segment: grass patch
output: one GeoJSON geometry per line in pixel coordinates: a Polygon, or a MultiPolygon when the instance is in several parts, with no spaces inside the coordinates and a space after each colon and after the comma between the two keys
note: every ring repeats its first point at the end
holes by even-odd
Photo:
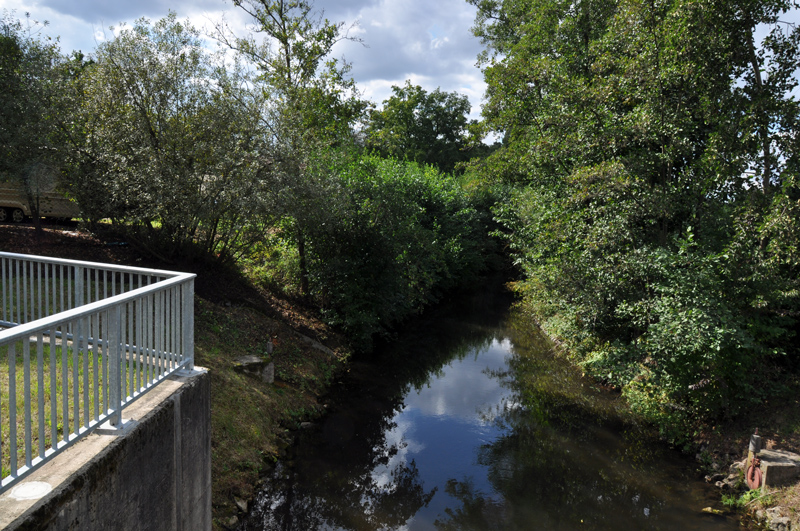
{"type": "Polygon", "coordinates": [[[345,355],[330,356],[309,346],[299,339],[291,328],[279,321],[270,318],[251,308],[220,305],[197,297],[195,308],[196,365],[208,368],[211,381],[212,461],[212,495],[214,526],[219,529],[224,521],[237,513],[233,498],[250,499],[254,495],[260,472],[267,466],[273,464],[288,443],[287,431],[299,427],[300,422],[313,418],[323,412],[318,400],[345,359],[345,355]],[[235,360],[244,355],[265,355],[269,340],[275,345],[270,357],[275,365],[275,383],[269,384],[234,370],[235,360]]]}
{"type": "MultiPolygon", "coordinates": [[[[57,444],[74,439],[80,427],[95,425],[110,405],[109,372],[110,368],[105,355],[90,348],[76,348],[72,343],[55,340],[41,343],[41,349],[32,341],[26,345],[21,341],[0,348],[0,463],[3,478],[11,473],[11,449],[16,446],[17,458],[16,469],[25,466],[27,456],[32,460],[57,444]],[[31,451],[26,450],[25,441],[28,430],[31,435],[31,451]],[[26,403],[31,412],[30,425],[26,425],[25,411],[26,403]],[[15,435],[11,430],[12,401],[15,415],[15,435]],[[10,359],[14,360],[13,383],[10,359]],[[30,394],[25,395],[26,383],[30,388],[30,394]],[[40,362],[42,367],[41,375],[36,368],[40,362]]],[[[123,394],[132,393],[131,382],[138,388],[147,376],[141,365],[123,364],[123,394]]]]}

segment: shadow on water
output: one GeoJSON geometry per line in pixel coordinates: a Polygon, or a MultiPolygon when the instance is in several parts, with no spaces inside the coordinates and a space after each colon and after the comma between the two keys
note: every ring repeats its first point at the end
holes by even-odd
{"type": "Polygon", "coordinates": [[[299,433],[295,444],[267,479],[241,529],[299,530],[322,529],[362,530],[385,529],[434,530],[623,529],[738,529],[735,518],[702,513],[703,506],[719,508],[717,494],[691,472],[691,463],[654,441],[649,432],[628,418],[623,403],[614,395],[593,387],[575,368],[553,355],[549,341],[510,309],[511,298],[498,288],[430,314],[369,360],[355,360],[348,374],[334,386],[328,398],[330,413],[318,424],[299,433]]]}

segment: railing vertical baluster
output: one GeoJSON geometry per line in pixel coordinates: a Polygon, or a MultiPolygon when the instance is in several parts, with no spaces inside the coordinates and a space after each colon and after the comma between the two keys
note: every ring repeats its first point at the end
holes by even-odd
{"type": "Polygon", "coordinates": [[[42,264],[38,262],[36,269],[36,277],[37,291],[36,289],[37,313],[35,311],[36,319],[40,319],[44,316],[43,312],[42,301],[42,264]]]}
{"type": "Polygon", "coordinates": [[[121,393],[120,370],[121,357],[122,353],[121,336],[120,310],[119,306],[114,306],[109,311],[109,327],[108,331],[109,335],[110,350],[110,371],[111,401],[109,410],[111,425],[118,426],[121,421],[121,393]]]}
{"type": "Polygon", "coordinates": [[[164,291],[164,303],[163,322],[164,340],[165,366],[167,373],[171,368],[171,357],[170,338],[171,336],[169,328],[170,324],[170,302],[169,291],[164,291]]]}
{"type": "Polygon", "coordinates": [[[193,309],[194,305],[194,284],[190,280],[181,284],[183,296],[182,313],[182,326],[183,338],[182,353],[187,363],[186,369],[190,370],[194,370],[194,313],[193,309]]]}
{"type": "Polygon", "coordinates": [[[23,344],[23,364],[24,400],[24,425],[25,447],[25,460],[26,466],[30,467],[32,463],[32,418],[30,362],[30,341],[24,339],[23,344]]]}
{"type": "Polygon", "coordinates": [[[40,331],[37,335],[37,384],[38,414],[37,413],[38,422],[39,457],[44,459],[45,451],[46,434],[45,425],[45,407],[44,402],[45,392],[44,369],[44,334],[40,331]]]}
{"type": "Polygon", "coordinates": [[[0,288],[2,291],[2,314],[1,312],[0,317],[5,323],[8,320],[6,311],[7,299],[7,286],[11,283],[7,282],[6,273],[6,266],[7,258],[0,258],[0,288]]]}
{"type": "Polygon", "coordinates": [[[57,346],[57,335],[58,327],[53,325],[49,336],[50,354],[50,406],[51,428],[51,444],[54,450],[58,448],[58,407],[57,402],[58,392],[57,388],[58,382],[57,380],[56,359],[58,347],[57,346]]]}
{"type": "Polygon", "coordinates": [[[68,268],[66,272],[67,294],[67,307],[64,309],[68,310],[74,308],[73,304],[74,298],[74,292],[73,294],[74,286],[74,282],[73,278],[74,274],[74,271],[68,268]]]}
{"type": "Polygon", "coordinates": [[[158,316],[156,322],[157,331],[159,339],[160,369],[159,377],[163,376],[167,369],[166,343],[165,324],[165,318],[166,300],[164,292],[162,291],[158,293],[159,307],[158,316]]]}
{"type": "Polygon", "coordinates": [[[155,349],[156,361],[155,365],[156,379],[161,378],[161,292],[157,292],[153,294],[154,299],[153,304],[153,348],[155,349]]]}
{"type": "Polygon", "coordinates": [[[172,325],[171,325],[173,337],[173,355],[174,365],[176,368],[180,366],[181,362],[180,355],[180,312],[179,285],[171,289],[173,304],[172,325]]]}
{"type": "Polygon", "coordinates": [[[50,288],[49,284],[50,280],[50,264],[44,264],[43,273],[44,279],[43,277],[44,294],[43,292],[44,306],[44,316],[48,316],[52,315],[50,307],[50,288]]]}
{"type": "MultiPolygon", "coordinates": [[[[144,325],[143,318],[143,302],[144,298],[140,298],[136,300],[136,346],[137,362],[136,383],[136,387],[139,392],[142,392],[144,387],[142,384],[142,372],[144,368],[142,356],[143,338],[143,329],[144,325]]],[[[139,280],[140,288],[141,286],[141,277],[140,275],[139,280]]]]}
{"type": "Polygon", "coordinates": [[[16,268],[16,273],[14,285],[16,289],[16,298],[15,302],[16,312],[16,324],[22,324],[21,309],[21,299],[20,280],[21,274],[20,270],[21,260],[15,260],[16,268]]]}
{"type": "Polygon", "coordinates": [[[173,369],[173,356],[172,333],[171,327],[172,321],[172,303],[171,290],[168,290],[165,294],[165,336],[167,364],[167,370],[170,371],[173,369]]]}
{"type": "Polygon", "coordinates": [[[75,299],[73,308],[81,307],[84,303],[85,287],[84,278],[84,274],[85,268],[79,266],[75,268],[75,299]]]}
{"type": "Polygon", "coordinates": [[[28,284],[27,263],[22,261],[22,277],[21,281],[22,287],[22,314],[21,318],[17,323],[22,324],[28,322],[28,284]]]}
{"type": "Polygon", "coordinates": [[[80,320],[72,320],[68,322],[72,332],[72,340],[70,346],[72,354],[72,371],[73,431],[76,435],[79,433],[80,411],[80,382],[79,375],[80,353],[80,345],[81,325],[80,320]]]}
{"type": "Polygon", "coordinates": [[[92,325],[92,333],[91,335],[93,339],[92,360],[93,384],[94,414],[93,420],[98,423],[99,419],[99,401],[100,403],[99,391],[98,356],[102,355],[100,337],[99,314],[95,313],[90,318],[92,325]]]}
{"type": "Polygon", "coordinates": [[[28,304],[27,297],[27,276],[26,271],[27,263],[20,261],[21,268],[20,279],[18,279],[18,283],[21,288],[21,296],[19,305],[20,309],[20,318],[18,321],[19,324],[24,324],[27,320],[27,308],[28,304]]]}
{"type": "Polygon", "coordinates": [[[135,367],[134,362],[134,343],[133,324],[134,311],[133,300],[126,305],[127,320],[128,324],[127,333],[127,366],[128,383],[127,388],[129,397],[134,397],[134,371],[135,367]]]}
{"type": "Polygon", "coordinates": [[[36,314],[36,267],[34,262],[29,262],[29,280],[30,290],[29,301],[30,307],[28,317],[28,322],[33,321],[37,319],[36,314]]]}
{"type": "Polygon", "coordinates": [[[152,326],[152,294],[148,294],[144,300],[144,309],[145,315],[144,334],[145,356],[145,379],[146,385],[150,384],[152,377],[153,370],[152,369],[153,365],[152,346],[153,347],[151,330],[152,326]]]}
{"type": "Polygon", "coordinates": [[[35,314],[36,310],[35,305],[36,305],[35,290],[35,264],[32,262],[27,262],[27,282],[29,289],[29,293],[27,299],[29,306],[28,311],[26,314],[26,322],[30,322],[36,320],[35,314]]]}
{"type": "Polygon", "coordinates": [[[12,476],[16,476],[18,468],[17,459],[17,421],[16,416],[17,404],[16,381],[16,344],[13,343],[9,345],[8,353],[9,373],[9,441],[10,463],[10,472],[12,476]]]}
{"type": "Polygon", "coordinates": [[[69,394],[68,366],[69,346],[66,337],[66,331],[69,326],[65,323],[61,325],[61,346],[60,351],[61,355],[62,375],[62,415],[63,437],[64,443],[69,442],[70,425],[69,418],[69,404],[68,400],[69,394]]]}
{"type": "Polygon", "coordinates": [[[11,259],[4,259],[3,264],[3,275],[4,287],[3,285],[4,302],[3,319],[7,322],[12,322],[14,317],[13,314],[13,283],[12,278],[13,268],[11,259]]]}
{"type": "Polygon", "coordinates": [[[81,335],[79,344],[83,354],[82,369],[83,367],[83,399],[84,427],[88,427],[90,422],[89,383],[90,385],[89,374],[89,349],[88,338],[90,337],[89,330],[89,318],[80,318],[81,335]]]}
{"type": "Polygon", "coordinates": [[[181,366],[182,362],[181,349],[182,338],[181,333],[181,309],[180,286],[175,286],[173,289],[173,322],[172,326],[173,330],[173,354],[175,361],[176,368],[181,366]]]}
{"type": "Polygon", "coordinates": [[[108,364],[110,353],[109,346],[110,334],[109,313],[104,311],[101,315],[101,330],[106,330],[102,335],[103,354],[101,358],[103,387],[102,392],[103,411],[107,414],[110,409],[109,402],[109,392],[110,388],[109,373],[109,362],[108,364]]]}
{"type": "MultiPolygon", "coordinates": [[[[61,264],[60,268],[60,299],[59,312],[62,312],[66,310],[65,303],[65,295],[68,299],[68,294],[66,293],[65,280],[65,266],[61,264]]],[[[64,333],[64,329],[62,326],[62,334],[64,333]]]]}

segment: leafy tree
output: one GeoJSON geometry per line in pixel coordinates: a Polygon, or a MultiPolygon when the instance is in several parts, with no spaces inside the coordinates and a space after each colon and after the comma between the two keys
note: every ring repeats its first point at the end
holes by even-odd
{"type": "Polygon", "coordinates": [[[40,232],[40,192],[49,191],[58,185],[63,152],[60,141],[59,128],[65,120],[65,111],[61,105],[60,94],[65,84],[60,66],[63,60],[59,52],[57,41],[39,38],[38,33],[42,29],[36,21],[25,30],[20,20],[14,20],[9,13],[4,13],[0,23],[0,127],[0,175],[14,182],[20,183],[27,196],[36,228],[40,232]]]}
{"type": "Polygon", "coordinates": [[[252,17],[254,34],[244,37],[236,37],[223,25],[217,26],[217,38],[240,53],[259,70],[258,85],[264,95],[263,122],[274,144],[272,173],[275,180],[273,191],[278,196],[279,210],[293,222],[299,258],[302,294],[310,293],[307,259],[307,234],[309,229],[320,224],[319,214],[324,211],[335,186],[324,172],[310,173],[307,168],[315,166],[312,161],[331,147],[352,142],[353,123],[362,115],[366,105],[359,97],[354,81],[348,77],[349,65],[329,57],[334,45],[342,39],[349,39],[344,23],[333,23],[314,11],[312,2],[304,0],[236,0],[235,4],[252,17]],[[256,40],[258,35],[263,35],[263,41],[256,40]]]}
{"type": "MultiPolygon", "coordinates": [[[[441,174],[432,167],[370,155],[357,158],[343,156],[336,160],[329,158],[318,160],[316,164],[334,164],[327,168],[308,168],[308,175],[328,174],[328,207],[317,216],[321,223],[307,229],[310,297],[320,306],[325,319],[347,332],[356,348],[369,351],[374,336],[388,333],[400,322],[438,300],[450,290],[468,285],[476,280],[480,272],[488,267],[495,248],[487,235],[488,209],[480,209],[478,200],[467,193],[453,176],[441,174]]],[[[276,244],[273,248],[278,250],[286,247],[276,244]]]]}
{"type": "Polygon", "coordinates": [[[96,62],[80,80],[82,104],[71,139],[77,143],[73,163],[72,184],[80,201],[97,216],[107,216],[119,222],[130,238],[161,258],[192,257],[208,253],[230,259],[244,253],[263,234],[258,223],[266,221],[262,190],[266,185],[264,152],[265,136],[259,128],[260,104],[246,88],[246,79],[237,65],[225,65],[215,60],[204,48],[197,31],[186,23],[180,23],[172,12],[153,26],[144,18],[98,48],[96,62]]]}
{"type": "Polygon", "coordinates": [[[798,244],[797,140],[798,103],[790,93],[797,85],[799,31],[777,25],[778,15],[791,7],[791,2],[714,2],[599,0],[570,4],[549,0],[470,1],[479,8],[475,31],[489,48],[482,58],[488,85],[487,123],[507,136],[506,143],[487,166],[506,182],[520,185],[511,202],[496,208],[518,262],[526,276],[523,290],[538,303],[538,318],[554,333],[566,338],[593,374],[622,387],[637,409],[668,427],[693,419],[735,414],[744,400],[758,400],[760,391],[744,375],[780,358],[774,354],[794,351],[789,340],[796,328],[798,263],[793,250],[798,244]],[[774,25],[770,34],[759,44],[754,39],[756,24],[774,25]]]}
{"type": "Polygon", "coordinates": [[[467,117],[471,108],[468,98],[455,92],[445,93],[438,88],[430,93],[408,81],[404,87],[392,86],[393,96],[383,102],[383,109],[371,111],[369,122],[365,132],[367,146],[378,151],[383,155],[433,165],[443,172],[452,172],[458,162],[467,161],[472,154],[468,151],[469,121],[467,117]]]}

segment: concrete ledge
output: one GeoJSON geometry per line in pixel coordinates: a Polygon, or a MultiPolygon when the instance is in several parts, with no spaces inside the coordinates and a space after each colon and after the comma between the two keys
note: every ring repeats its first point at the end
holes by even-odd
{"type": "Polygon", "coordinates": [[[210,387],[207,371],[199,368],[188,376],[174,376],[161,383],[124,411],[123,418],[134,423],[120,434],[92,434],[29,476],[20,485],[29,484],[31,491],[44,491],[42,483],[50,485],[53,490],[38,499],[16,499],[13,489],[0,495],[0,530],[96,530],[100,529],[131,530],[211,530],[210,387]]]}
{"type": "Polygon", "coordinates": [[[800,455],[791,452],[779,450],[761,450],[758,455],[761,460],[761,467],[763,475],[763,485],[766,487],[774,487],[783,486],[791,483],[800,477],[800,455]]]}

